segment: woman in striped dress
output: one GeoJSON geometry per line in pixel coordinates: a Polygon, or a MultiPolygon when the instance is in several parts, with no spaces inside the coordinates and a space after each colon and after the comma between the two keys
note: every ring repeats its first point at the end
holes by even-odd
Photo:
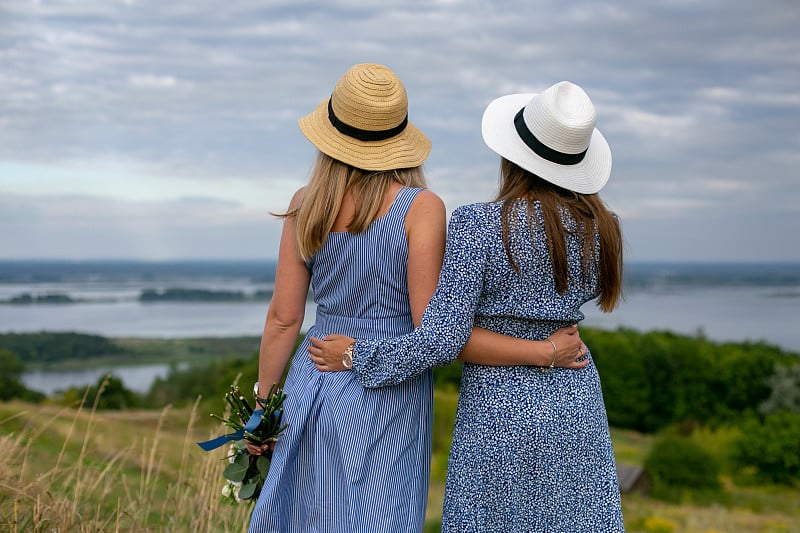
{"type": "MultiPolygon", "coordinates": [[[[438,286],[419,327],[411,334],[388,340],[365,339],[356,335],[331,335],[313,339],[309,357],[322,371],[346,370],[341,363],[342,351],[352,355],[352,372],[365,387],[382,387],[412,379],[433,366],[451,363],[468,340],[474,325],[522,338],[543,339],[560,326],[583,319],[580,306],[595,298],[600,309],[609,313],[616,305],[621,293],[622,239],[618,221],[596,194],[608,181],[611,165],[610,148],[595,126],[595,109],[583,89],[564,81],[539,94],[508,95],[491,102],[484,114],[482,127],[485,143],[501,157],[502,186],[496,202],[462,206],[453,213],[448,231],[446,252],[438,286]]],[[[540,359],[539,366],[496,366],[496,355],[470,358],[473,363],[464,365],[448,468],[441,530],[448,533],[579,532],[624,532],[614,457],[598,373],[587,350],[581,348],[570,355],[585,366],[558,368],[557,360],[540,359]]]]}
{"type": "MultiPolygon", "coordinates": [[[[341,332],[363,339],[381,339],[409,333],[419,321],[436,285],[444,251],[445,213],[441,200],[425,188],[421,165],[431,148],[428,139],[407,120],[407,98],[402,84],[388,68],[378,65],[355,65],[339,80],[331,96],[298,123],[304,134],[320,151],[308,185],[294,195],[284,219],[275,286],[262,337],[256,395],[265,394],[273,383],[279,383],[300,331],[309,285],[317,304],[316,321],[298,352],[305,354],[309,337],[341,332]]],[[[349,532],[419,532],[423,529],[428,487],[431,437],[432,379],[427,370],[397,385],[367,389],[350,373],[322,373],[304,356],[294,358],[285,381],[284,420],[289,426],[275,446],[268,475],[251,518],[249,532],[349,532]]],[[[566,328],[546,342],[522,341],[485,331],[475,335],[476,342],[500,346],[503,356],[525,358],[557,347],[562,356],[576,351],[581,342],[574,328],[566,328]]]]}

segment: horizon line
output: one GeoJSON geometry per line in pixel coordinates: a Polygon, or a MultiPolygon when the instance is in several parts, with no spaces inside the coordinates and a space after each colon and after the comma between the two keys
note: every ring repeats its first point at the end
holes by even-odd
{"type": "MultiPolygon", "coordinates": [[[[136,258],[132,257],[118,258],[89,257],[81,258],[65,258],[61,257],[43,258],[6,258],[0,257],[0,263],[109,263],[116,262],[139,263],[149,263],[153,264],[162,263],[210,262],[219,263],[256,262],[277,262],[277,257],[250,257],[228,258],[212,257],[200,258],[196,257],[172,258],[136,258]]],[[[690,264],[738,264],[743,265],[778,264],[800,264],[800,258],[796,259],[688,259],[681,258],[656,259],[626,259],[624,263],[690,264]]]]}

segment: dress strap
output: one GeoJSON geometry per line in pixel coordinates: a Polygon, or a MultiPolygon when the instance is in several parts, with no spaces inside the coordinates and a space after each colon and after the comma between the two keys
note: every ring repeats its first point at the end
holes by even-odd
{"type": "Polygon", "coordinates": [[[423,188],[402,187],[398,192],[388,214],[395,217],[398,216],[402,219],[404,219],[411,205],[416,197],[423,188]]]}

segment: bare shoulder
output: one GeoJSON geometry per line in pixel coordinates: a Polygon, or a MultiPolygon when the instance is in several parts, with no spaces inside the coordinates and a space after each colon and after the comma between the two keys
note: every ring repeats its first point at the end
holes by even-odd
{"type": "Polygon", "coordinates": [[[416,196],[409,210],[409,214],[417,215],[426,214],[435,216],[445,214],[445,204],[438,195],[427,189],[422,189],[416,196]]]}
{"type": "Polygon", "coordinates": [[[439,240],[438,234],[444,235],[446,228],[446,213],[445,204],[438,195],[424,188],[418,193],[408,211],[405,220],[405,224],[407,235],[411,238],[415,236],[420,236],[423,240],[427,240],[431,235],[436,235],[439,240]]]}
{"type": "Polygon", "coordinates": [[[305,187],[302,187],[296,191],[293,196],[290,202],[289,209],[290,210],[297,208],[302,202],[305,190],[305,187]]]}

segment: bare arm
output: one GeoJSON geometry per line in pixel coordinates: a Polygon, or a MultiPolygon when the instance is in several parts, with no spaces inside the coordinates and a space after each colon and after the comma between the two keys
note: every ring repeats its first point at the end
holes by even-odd
{"type": "MultiPolygon", "coordinates": [[[[443,355],[426,357],[431,361],[413,365],[416,372],[436,364],[445,364],[455,358],[457,351],[447,357],[440,349],[454,343],[455,331],[466,325],[470,329],[457,336],[463,339],[461,358],[477,364],[500,366],[523,365],[550,366],[553,362],[554,349],[551,340],[555,345],[555,366],[571,368],[582,368],[586,363],[575,363],[583,348],[576,327],[560,329],[546,341],[533,341],[514,338],[471,326],[472,320],[465,317],[454,322],[455,312],[449,297],[442,295],[441,301],[445,306],[439,314],[451,322],[449,326],[428,328],[426,343],[427,350],[443,355]]],[[[310,357],[320,371],[344,370],[342,354],[355,339],[340,335],[328,335],[323,339],[311,338],[308,349],[310,357]]],[[[452,266],[451,271],[458,280],[445,285],[464,287],[468,284],[474,288],[466,292],[477,298],[481,277],[478,266],[472,263],[480,262],[474,253],[469,252],[464,258],[451,257],[452,266]],[[469,265],[465,271],[462,265],[469,265]]],[[[419,309],[426,304],[432,292],[417,291],[418,299],[411,299],[415,326],[419,327],[420,322],[418,318],[419,309]]],[[[408,347],[408,358],[420,356],[420,343],[426,335],[420,334],[408,347]]],[[[412,276],[418,266],[412,265],[411,238],[409,238],[409,292],[416,283],[412,276]]],[[[462,303],[458,307],[459,317],[467,306],[462,303]]],[[[427,266],[423,263],[418,263],[419,269],[427,266]]],[[[387,383],[400,379],[394,376],[387,383]]]]}
{"type": "MultiPolygon", "coordinates": [[[[490,366],[510,366],[521,365],[568,368],[577,370],[588,365],[590,359],[582,357],[588,353],[580,338],[576,324],[558,330],[543,341],[526,340],[504,335],[481,328],[473,327],[471,337],[458,357],[468,363],[490,366]]],[[[323,339],[311,338],[311,344],[308,349],[311,359],[321,371],[339,371],[346,370],[342,362],[342,354],[355,339],[346,335],[328,335],[323,339]]]]}
{"type": "MultiPolygon", "coordinates": [[[[296,222],[293,217],[285,218],[282,233],[275,282],[275,288],[267,314],[262,336],[259,355],[259,395],[266,395],[271,385],[279,383],[295,345],[304,317],[306,301],[310,279],[310,273],[298,255],[296,245],[296,222]]],[[[302,189],[294,195],[289,208],[294,208],[302,197],[302,189]]]]}
{"type": "Polygon", "coordinates": [[[534,341],[515,338],[474,326],[469,340],[459,355],[459,359],[469,363],[491,366],[531,365],[536,366],[553,366],[576,369],[582,368],[588,364],[588,358],[576,361],[588,352],[580,337],[576,324],[558,330],[543,341],[534,341]]]}
{"type": "MultiPolygon", "coordinates": [[[[409,249],[408,264],[408,287],[410,304],[414,326],[419,328],[424,310],[436,288],[444,252],[446,232],[445,207],[440,198],[428,190],[423,190],[417,196],[406,217],[406,224],[409,249]]],[[[523,365],[550,366],[554,358],[553,345],[548,341],[531,341],[503,335],[481,328],[473,327],[471,338],[458,358],[471,363],[496,366],[523,365]]],[[[583,347],[576,327],[560,329],[549,338],[556,344],[557,365],[562,366],[572,365],[583,347]]],[[[586,363],[579,363],[581,368],[586,363]]]]}
{"type": "Polygon", "coordinates": [[[444,254],[446,233],[446,223],[445,206],[439,197],[427,190],[421,190],[414,200],[406,216],[406,232],[408,243],[407,279],[411,312],[414,326],[419,327],[425,309],[436,288],[444,254]]]}

